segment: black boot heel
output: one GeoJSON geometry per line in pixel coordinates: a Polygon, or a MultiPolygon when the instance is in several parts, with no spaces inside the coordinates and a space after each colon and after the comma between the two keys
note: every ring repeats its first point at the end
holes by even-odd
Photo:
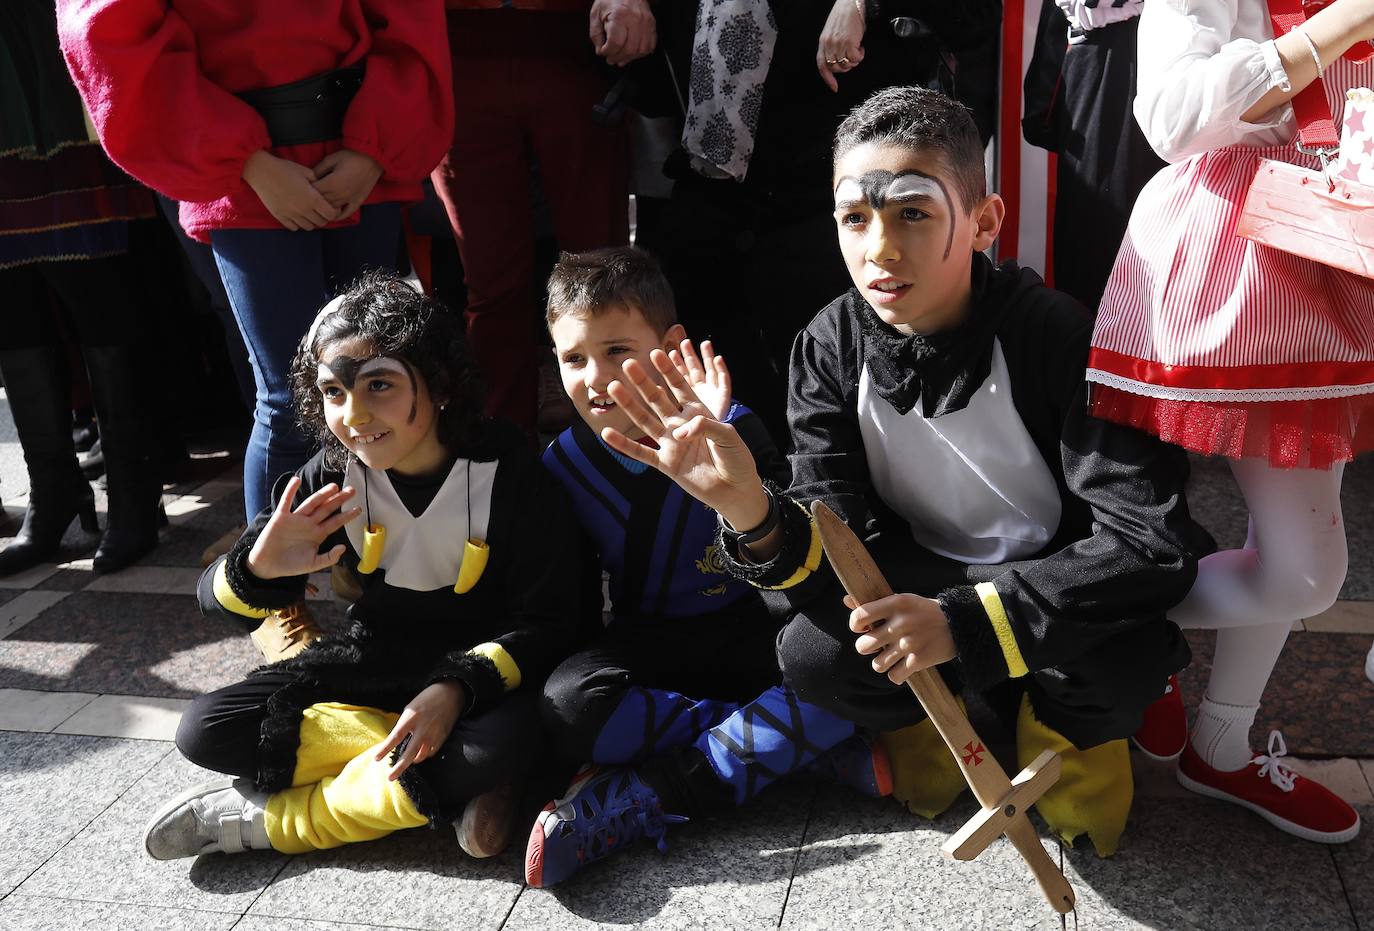
{"type": "Polygon", "coordinates": [[[0,350],[0,366],[7,389],[7,400],[23,452],[30,485],[29,501],[21,528],[9,545],[0,551],[0,576],[10,575],[46,561],[57,554],[65,532],[75,518],[80,518],[83,529],[96,532],[92,489],[78,470],[71,432],[71,404],[68,373],[64,354],[59,346],[49,345],[16,350],[0,350]]]}

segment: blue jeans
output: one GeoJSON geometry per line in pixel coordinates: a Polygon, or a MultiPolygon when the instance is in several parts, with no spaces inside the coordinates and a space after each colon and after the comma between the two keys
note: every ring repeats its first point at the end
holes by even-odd
{"type": "Polygon", "coordinates": [[[249,521],[270,504],[271,489],[280,475],[293,472],[307,461],[315,448],[315,438],[305,436],[297,426],[289,381],[290,364],[315,315],[327,300],[346,287],[367,268],[394,268],[397,256],[400,230],[400,208],[397,203],[362,206],[360,223],[351,227],[310,231],[226,229],[212,231],[211,245],[230,304],[248,350],[256,387],[254,422],[245,454],[244,487],[246,514],[249,521]]]}

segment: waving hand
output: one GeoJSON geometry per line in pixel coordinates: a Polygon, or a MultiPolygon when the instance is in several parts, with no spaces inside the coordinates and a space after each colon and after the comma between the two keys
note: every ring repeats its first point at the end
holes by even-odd
{"type": "MultiPolygon", "coordinates": [[[[614,400],[654,447],[637,442],[610,427],[601,436],[617,452],[656,468],[700,501],[721,513],[736,528],[754,527],[767,516],[769,505],[752,454],[732,425],[722,423],[692,387],[683,371],[662,350],[654,350],[649,358],[664,383],[656,382],[639,362],[630,359],[623,366],[624,379],[612,382],[607,389],[614,400]]],[[[728,370],[725,375],[728,392],[728,370]]]]}

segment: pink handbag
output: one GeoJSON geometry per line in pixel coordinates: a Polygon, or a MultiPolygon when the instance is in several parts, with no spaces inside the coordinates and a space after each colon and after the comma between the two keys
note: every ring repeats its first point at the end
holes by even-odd
{"type": "MultiPolygon", "coordinates": [[[[1374,278],[1374,186],[1332,176],[1328,167],[1339,151],[1339,138],[1321,80],[1317,80],[1292,98],[1292,103],[1299,127],[1298,150],[1318,158],[1323,170],[1313,171],[1287,162],[1263,160],[1248,191],[1236,232],[1238,236],[1365,277],[1374,278]]],[[[1302,24],[1306,18],[1301,0],[1268,0],[1275,35],[1281,35],[1302,24]]],[[[1374,50],[1369,48],[1345,53],[1356,61],[1369,56],[1374,50]]]]}

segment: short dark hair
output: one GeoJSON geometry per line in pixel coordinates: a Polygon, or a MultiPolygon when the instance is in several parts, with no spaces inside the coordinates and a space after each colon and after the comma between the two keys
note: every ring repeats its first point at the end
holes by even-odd
{"type": "Polygon", "coordinates": [[[987,192],[983,145],[970,111],[962,104],[936,91],[921,87],[889,87],[876,93],[851,111],[838,128],[832,153],[835,164],[852,149],[871,142],[896,145],[910,150],[937,152],[949,172],[965,209],[970,211],[987,192]]]}
{"type": "Polygon", "coordinates": [[[630,246],[615,246],[578,253],[562,253],[549,278],[546,323],[551,327],[565,315],[596,315],[608,309],[624,306],[638,310],[648,324],[661,336],[678,321],[671,288],[658,262],[646,251],[630,246]]]}
{"type": "Polygon", "coordinates": [[[347,451],[327,426],[317,379],[321,354],[331,343],[354,338],[369,341],[378,354],[397,359],[424,382],[433,401],[446,403],[437,413],[437,439],[451,454],[476,441],[482,417],[482,393],[475,365],[468,354],[462,318],[391,272],[373,271],[361,277],[337,298],[337,307],[322,318],[303,339],[292,362],[290,377],[298,419],[307,434],[313,434],[324,447],[328,467],[342,470],[347,462],[347,451]]]}

